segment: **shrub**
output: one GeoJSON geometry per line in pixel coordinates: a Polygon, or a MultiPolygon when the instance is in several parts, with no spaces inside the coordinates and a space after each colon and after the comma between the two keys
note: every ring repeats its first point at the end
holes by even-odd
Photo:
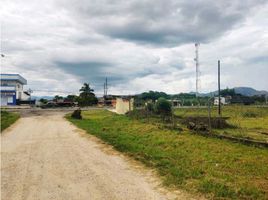
{"type": "Polygon", "coordinates": [[[76,110],[75,109],[71,116],[72,118],[77,119],[82,119],[81,112],[81,110],[79,109],[76,110]]]}
{"type": "Polygon", "coordinates": [[[165,116],[168,116],[172,114],[172,110],[171,103],[164,98],[161,97],[161,99],[160,97],[156,103],[155,108],[157,113],[165,116]]]}
{"type": "Polygon", "coordinates": [[[98,102],[97,98],[96,97],[92,95],[93,96],[85,97],[87,98],[81,97],[79,97],[78,100],[78,105],[82,107],[88,106],[92,106],[97,104],[98,102]]]}

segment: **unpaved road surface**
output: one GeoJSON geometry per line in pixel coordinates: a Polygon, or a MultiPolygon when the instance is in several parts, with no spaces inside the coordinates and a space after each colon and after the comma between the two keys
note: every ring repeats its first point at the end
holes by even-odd
{"type": "Polygon", "coordinates": [[[38,200],[48,200],[52,199],[59,200],[89,200],[102,199],[106,200],[120,199],[128,200],[135,199],[139,200],[148,199],[191,199],[190,196],[182,192],[171,192],[164,189],[159,186],[160,181],[149,171],[137,166],[128,158],[118,153],[107,145],[101,143],[98,139],[87,135],[82,131],[78,129],[63,118],[64,113],[59,113],[41,114],[36,113],[33,115],[25,116],[20,119],[13,125],[2,133],[1,142],[1,199],[6,200],[19,200],[23,199],[38,200]]]}

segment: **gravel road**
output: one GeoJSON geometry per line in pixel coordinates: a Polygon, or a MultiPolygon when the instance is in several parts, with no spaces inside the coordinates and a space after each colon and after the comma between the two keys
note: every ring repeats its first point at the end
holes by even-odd
{"type": "Polygon", "coordinates": [[[47,113],[43,112],[24,116],[13,125],[2,133],[1,142],[1,199],[6,200],[19,200],[23,199],[36,200],[48,200],[52,199],[59,200],[89,200],[102,199],[106,200],[120,199],[128,200],[135,199],[139,200],[162,199],[193,199],[189,195],[179,191],[168,191],[160,186],[160,182],[153,172],[144,168],[131,159],[117,152],[110,147],[94,137],[88,135],[65,120],[63,112],[55,112],[47,113]]]}

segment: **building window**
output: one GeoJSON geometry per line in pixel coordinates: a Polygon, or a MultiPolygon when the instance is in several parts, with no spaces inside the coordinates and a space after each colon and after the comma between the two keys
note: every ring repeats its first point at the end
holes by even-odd
{"type": "Polygon", "coordinates": [[[8,103],[13,103],[13,97],[8,97],[8,103]]]}

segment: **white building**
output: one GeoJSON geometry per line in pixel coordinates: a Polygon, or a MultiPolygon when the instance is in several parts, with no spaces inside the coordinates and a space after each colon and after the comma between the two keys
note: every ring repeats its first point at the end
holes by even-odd
{"type": "Polygon", "coordinates": [[[183,104],[181,104],[181,100],[171,99],[173,100],[167,100],[171,103],[172,107],[176,107],[174,108],[179,107],[183,104]]]}
{"type": "Polygon", "coordinates": [[[1,96],[1,106],[8,105],[18,105],[16,104],[20,101],[29,101],[30,99],[30,95],[28,92],[24,91],[23,90],[23,86],[27,84],[27,80],[18,74],[1,74],[0,80],[1,82],[0,88],[1,96]]]}
{"type": "MultiPolygon", "coordinates": [[[[222,105],[226,105],[227,103],[225,97],[220,97],[220,101],[222,105]]],[[[219,105],[219,98],[218,97],[214,97],[214,105],[219,105]]]]}

